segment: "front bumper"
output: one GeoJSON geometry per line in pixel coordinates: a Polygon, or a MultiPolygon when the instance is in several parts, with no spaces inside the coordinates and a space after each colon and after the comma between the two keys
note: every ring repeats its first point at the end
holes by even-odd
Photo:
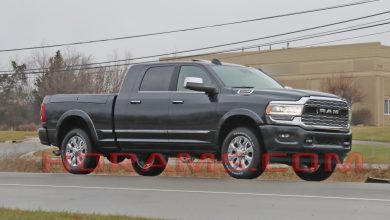
{"type": "Polygon", "coordinates": [[[296,126],[265,125],[259,127],[263,138],[263,143],[268,153],[269,152],[277,152],[290,154],[291,153],[316,153],[320,154],[325,153],[336,153],[344,155],[351,151],[352,141],[352,131],[344,132],[318,131],[306,130],[300,127],[296,126]]]}

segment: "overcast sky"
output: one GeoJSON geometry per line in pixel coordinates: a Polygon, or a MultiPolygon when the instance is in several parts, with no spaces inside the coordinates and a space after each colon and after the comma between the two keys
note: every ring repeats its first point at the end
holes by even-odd
{"type": "MultiPolygon", "coordinates": [[[[249,19],[353,2],[357,0],[189,0],[21,0],[0,0],[0,49],[6,49],[90,40],[125,36],[148,33],[249,19]]],[[[191,49],[271,35],[344,20],[390,10],[390,0],[382,0],[373,3],[345,8],[275,19],[204,30],[142,38],[75,46],[71,48],[88,55],[92,55],[95,61],[102,61],[109,60],[115,50],[121,55],[130,52],[135,57],[191,49]]],[[[291,43],[292,47],[385,31],[390,30],[390,25],[375,28],[315,39],[291,43]]],[[[10,59],[25,60],[33,51],[14,52],[0,53],[0,69],[8,69],[10,59]]],[[[334,43],[335,44],[362,42],[380,42],[390,46],[390,33],[381,35],[334,43]]],[[[383,16],[311,32],[288,36],[289,37],[329,30],[350,25],[390,18],[389,14],[383,16]]],[[[274,39],[244,44],[239,46],[251,45],[287,38],[283,37],[274,39]]],[[[46,50],[53,54],[55,49],[46,50]]],[[[285,46],[280,44],[274,48],[285,46]]]]}

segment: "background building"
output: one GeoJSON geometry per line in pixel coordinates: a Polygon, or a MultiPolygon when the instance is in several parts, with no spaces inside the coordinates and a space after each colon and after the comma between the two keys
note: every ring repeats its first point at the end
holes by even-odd
{"type": "Polygon", "coordinates": [[[283,84],[294,88],[326,91],[326,85],[329,85],[330,79],[336,80],[341,77],[346,78],[355,84],[364,95],[364,97],[362,101],[353,105],[353,111],[365,109],[370,113],[366,115],[368,119],[368,124],[379,126],[390,126],[390,47],[382,45],[379,43],[367,43],[363,44],[357,44],[330,46],[285,49],[230,53],[193,57],[195,59],[205,59],[209,60],[216,58],[224,62],[236,63],[262,69],[283,84]]]}

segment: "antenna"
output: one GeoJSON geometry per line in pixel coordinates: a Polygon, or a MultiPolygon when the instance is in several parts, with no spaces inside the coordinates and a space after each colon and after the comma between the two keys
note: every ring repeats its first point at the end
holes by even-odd
{"type": "Polygon", "coordinates": [[[217,59],[213,59],[211,62],[216,65],[222,65],[221,61],[217,59]]]}

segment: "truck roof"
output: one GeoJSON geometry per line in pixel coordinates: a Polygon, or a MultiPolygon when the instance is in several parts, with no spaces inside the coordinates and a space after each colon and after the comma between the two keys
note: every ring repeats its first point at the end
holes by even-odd
{"type": "Polygon", "coordinates": [[[148,65],[149,66],[165,64],[195,64],[193,63],[209,65],[214,65],[235,66],[244,67],[246,66],[230,63],[228,63],[222,62],[217,59],[210,60],[206,60],[192,59],[194,60],[186,61],[164,61],[164,60],[157,62],[146,63],[140,64],[133,64],[136,65],[140,65],[144,66],[148,65]]]}

